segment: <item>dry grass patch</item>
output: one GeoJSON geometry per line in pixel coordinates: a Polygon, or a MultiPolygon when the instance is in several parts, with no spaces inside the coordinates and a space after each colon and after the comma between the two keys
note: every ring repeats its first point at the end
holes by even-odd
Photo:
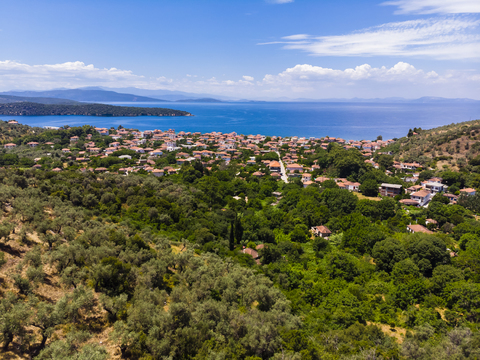
{"type": "Polygon", "coordinates": [[[367,325],[373,325],[377,326],[381,329],[384,334],[394,338],[399,344],[403,343],[403,342],[405,338],[407,329],[403,328],[396,327],[392,329],[389,325],[371,322],[367,321],[367,325]]]}
{"type": "Polygon", "coordinates": [[[362,194],[357,192],[353,192],[359,199],[360,200],[366,199],[369,200],[376,201],[380,201],[383,200],[379,197],[368,197],[362,194]]]}

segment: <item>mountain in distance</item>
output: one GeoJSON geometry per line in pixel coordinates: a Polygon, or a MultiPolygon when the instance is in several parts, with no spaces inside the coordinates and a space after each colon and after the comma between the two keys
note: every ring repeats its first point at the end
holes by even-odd
{"type": "Polygon", "coordinates": [[[207,103],[220,103],[224,102],[224,101],[212,98],[200,98],[198,99],[190,99],[180,100],[176,100],[176,102],[190,102],[207,103]]]}
{"type": "Polygon", "coordinates": [[[329,103],[327,102],[336,103],[433,103],[460,103],[458,104],[467,103],[480,103],[480,100],[471,99],[467,98],[454,98],[432,97],[427,96],[416,99],[408,99],[400,97],[376,98],[338,98],[315,99],[307,98],[296,98],[294,99],[286,97],[272,98],[263,99],[266,101],[275,102],[306,102],[329,103]]]}
{"type": "Polygon", "coordinates": [[[77,105],[82,103],[73,100],[56,98],[40,97],[27,97],[23,96],[1,95],[0,93],[0,104],[14,103],[25,102],[31,102],[43,104],[54,105],[77,105]]]}
{"type": "Polygon", "coordinates": [[[41,91],[13,91],[0,93],[0,95],[9,95],[36,98],[40,97],[66,99],[84,102],[169,102],[167,100],[136,95],[132,94],[119,93],[114,91],[110,91],[99,89],[55,89],[57,90],[41,91]]]}
{"type": "MultiPolygon", "coordinates": [[[[0,93],[0,96],[14,96],[26,98],[26,101],[49,104],[57,104],[51,100],[47,100],[46,98],[64,99],[83,102],[114,103],[115,102],[123,103],[134,102],[180,102],[185,103],[189,102],[200,103],[239,102],[320,102],[325,103],[329,102],[334,103],[406,103],[410,104],[421,103],[456,103],[460,104],[467,103],[480,103],[480,100],[461,98],[423,97],[416,99],[407,99],[399,97],[379,98],[363,99],[365,98],[336,98],[322,99],[281,97],[271,98],[260,97],[248,99],[234,98],[218,95],[189,93],[180,91],[162,90],[153,90],[133,88],[120,88],[86,87],[75,89],[59,89],[44,91],[12,91],[0,93]]],[[[5,103],[5,99],[0,101],[5,103]]]]}
{"type": "Polygon", "coordinates": [[[220,95],[204,93],[193,93],[174,90],[159,89],[157,90],[142,89],[133,87],[121,88],[95,87],[87,87],[82,89],[102,90],[107,91],[113,91],[121,93],[126,93],[155,98],[159,98],[171,101],[186,100],[190,100],[206,98],[211,98],[220,100],[225,101],[238,101],[240,98],[236,98],[220,95]]]}

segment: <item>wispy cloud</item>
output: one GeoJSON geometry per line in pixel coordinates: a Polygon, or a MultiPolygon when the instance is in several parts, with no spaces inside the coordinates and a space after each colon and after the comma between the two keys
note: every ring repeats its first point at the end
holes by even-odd
{"type": "Polygon", "coordinates": [[[314,56],[396,56],[419,57],[431,57],[437,59],[471,59],[480,57],[480,35],[474,32],[480,26],[480,20],[464,16],[424,19],[390,23],[362,30],[345,35],[315,37],[304,34],[285,37],[275,43],[283,43],[285,49],[295,49],[305,51],[314,56]]]}
{"type": "Polygon", "coordinates": [[[382,3],[382,5],[390,5],[398,7],[397,14],[447,14],[470,13],[480,13],[480,0],[394,0],[382,3]]]}
{"type": "Polygon", "coordinates": [[[266,2],[276,4],[281,4],[290,3],[294,2],[294,0],[266,0],[266,2]]]}

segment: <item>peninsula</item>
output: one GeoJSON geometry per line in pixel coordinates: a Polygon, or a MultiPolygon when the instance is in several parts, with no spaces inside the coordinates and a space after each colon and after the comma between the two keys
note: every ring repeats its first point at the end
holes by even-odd
{"type": "Polygon", "coordinates": [[[5,115],[19,115],[34,116],[57,115],[77,115],[114,117],[125,116],[131,117],[134,116],[193,116],[189,112],[165,108],[155,108],[133,107],[117,106],[102,104],[70,104],[66,105],[62,104],[43,104],[31,102],[18,102],[12,103],[0,104],[0,114],[5,115]]]}

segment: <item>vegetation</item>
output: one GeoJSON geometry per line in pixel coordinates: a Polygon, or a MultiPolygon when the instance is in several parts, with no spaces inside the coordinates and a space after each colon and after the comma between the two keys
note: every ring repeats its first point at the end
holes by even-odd
{"type": "Polygon", "coordinates": [[[148,108],[134,107],[116,106],[101,104],[64,105],[60,104],[42,104],[31,102],[16,102],[14,103],[0,104],[0,114],[7,115],[16,115],[36,116],[53,115],[76,115],[99,116],[192,116],[188,112],[163,108],[148,108]]]}
{"type": "Polygon", "coordinates": [[[467,171],[471,171],[473,166],[478,166],[476,159],[480,156],[480,120],[474,120],[440,127],[429,130],[415,129],[409,131],[408,136],[397,140],[395,143],[387,147],[383,151],[390,151],[394,153],[396,160],[400,161],[411,162],[415,161],[424,166],[443,168],[444,167],[457,171],[466,168],[467,171]]]}
{"type": "MultiPolygon", "coordinates": [[[[240,158],[227,165],[219,159],[205,166],[199,161],[183,164],[175,174],[159,177],[141,171],[127,175],[115,174],[114,168],[124,164],[119,155],[136,155],[126,148],[105,158],[95,157],[94,164],[109,165],[111,173],[80,172],[54,148],[68,143],[71,136],[90,136],[105,147],[112,139],[96,134],[92,127],[84,127],[26,133],[14,139],[20,148],[2,154],[5,168],[0,170],[0,336],[2,357],[50,359],[332,359],[474,359],[480,357],[479,309],[480,289],[480,224],[476,219],[478,196],[461,196],[457,205],[450,205],[441,194],[434,197],[428,208],[405,208],[393,197],[373,201],[339,188],[333,180],[305,187],[298,179],[283,184],[267,172],[261,177],[253,176],[264,159],[277,159],[274,152],[267,152],[256,160],[259,164],[243,165],[240,158]],[[40,147],[28,150],[21,145],[33,141],[57,143],[44,158],[45,169],[23,167],[20,161],[47,150],[40,147]],[[407,224],[426,224],[426,219],[436,219],[438,226],[432,234],[407,233],[407,224]],[[322,224],[333,232],[328,238],[314,237],[309,229],[322,224]],[[50,171],[55,164],[63,167],[61,172],[50,171]],[[258,251],[258,260],[245,250],[258,251]]],[[[365,163],[354,149],[346,150],[334,144],[326,150],[317,147],[312,154],[302,157],[302,163],[319,163],[320,171],[360,181],[374,196],[379,182],[403,183],[401,179],[365,163]]],[[[478,172],[448,172],[429,173],[424,176],[441,175],[450,186],[478,184],[478,172]]],[[[173,152],[157,160],[161,164],[170,162],[173,152]]],[[[250,156],[249,150],[244,150],[244,159],[250,156]]]]}

